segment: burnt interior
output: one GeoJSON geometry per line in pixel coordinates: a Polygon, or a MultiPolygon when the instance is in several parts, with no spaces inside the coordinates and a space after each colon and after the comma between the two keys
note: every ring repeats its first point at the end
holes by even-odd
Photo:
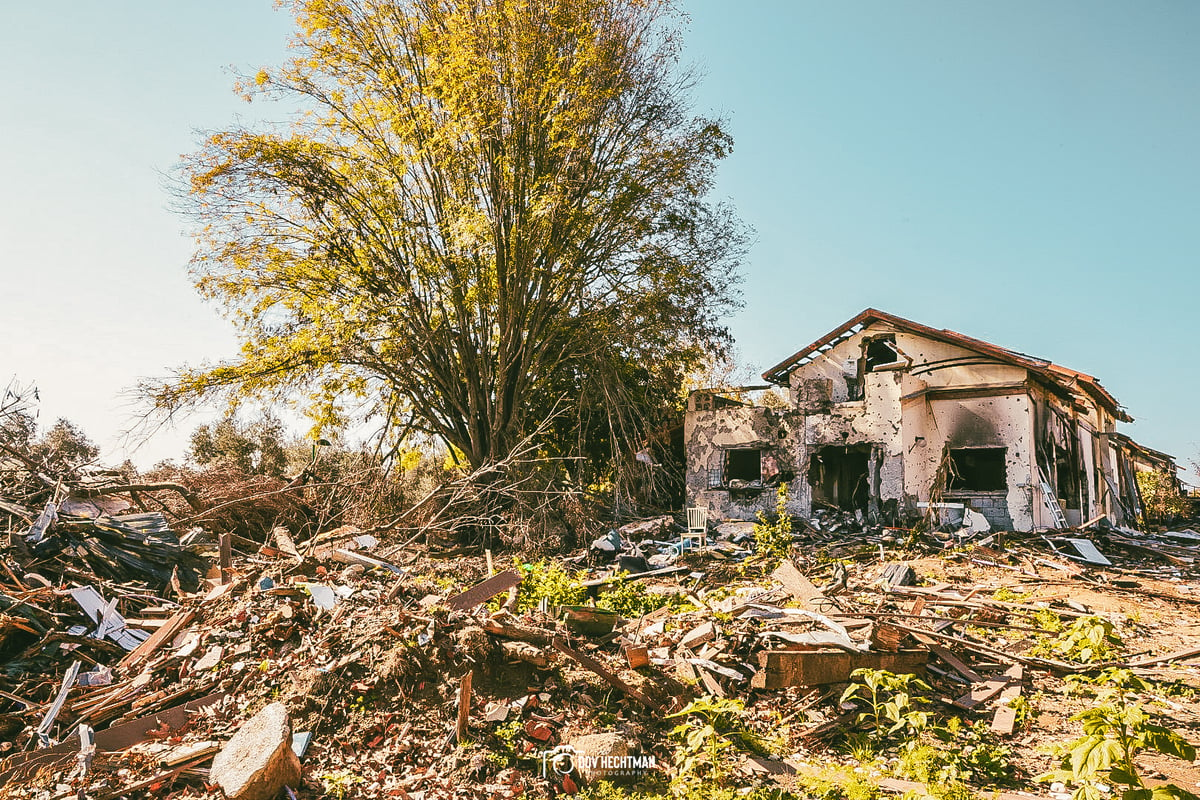
{"type": "Polygon", "coordinates": [[[869,496],[869,477],[868,461],[871,450],[869,445],[857,446],[827,446],[817,451],[811,458],[808,477],[812,492],[814,505],[823,505],[836,507],[846,510],[867,509],[869,496]]]}
{"type": "Polygon", "coordinates": [[[1006,448],[973,448],[951,449],[950,456],[954,467],[948,486],[949,490],[962,491],[997,491],[1007,489],[1007,477],[1005,460],[1006,448]]]}
{"type": "Polygon", "coordinates": [[[762,480],[762,449],[752,449],[744,448],[727,450],[725,457],[725,475],[726,481],[739,480],[750,482],[756,482],[762,480]]]}

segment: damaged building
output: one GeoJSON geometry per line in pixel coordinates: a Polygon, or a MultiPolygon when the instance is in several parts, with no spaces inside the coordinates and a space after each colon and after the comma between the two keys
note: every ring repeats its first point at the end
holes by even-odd
{"type": "Polygon", "coordinates": [[[1174,470],[1170,456],[1143,447],[1116,431],[1116,423],[1133,421],[1115,398],[1092,376],[951,331],[937,329],[870,308],[763,373],[770,385],[732,392],[701,390],[691,393],[685,422],[688,503],[708,507],[715,518],[750,519],[775,504],[775,487],[786,482],[791,512],[808,517],[820,507],[856,511],[870,522],[892,524],[919,516],[929,503],[961,504],[986,518],[993,528],[1022,531],[1077,525],[1105,514],[1115,524],[1133,525],[1141,509],[1135,473],[1152,458],[1174,470]],[[749,399],[754,388],[762,393],[757,403],[749,399]]]}

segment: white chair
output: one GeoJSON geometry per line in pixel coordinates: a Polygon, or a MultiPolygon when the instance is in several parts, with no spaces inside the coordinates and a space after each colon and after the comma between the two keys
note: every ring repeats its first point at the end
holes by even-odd
{"type": "Polygon", "coordinates": [[[707,507],[693,507],[687,509],[687,531],[681,534],[681,546],[683,550],[688,549],[690,541],[692,547],[704,547],[707,543],[707,525],[709,512],[707,507]]]}

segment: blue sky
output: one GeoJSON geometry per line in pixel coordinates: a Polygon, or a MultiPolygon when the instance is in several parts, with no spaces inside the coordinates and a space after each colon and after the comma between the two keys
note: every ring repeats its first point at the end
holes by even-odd
{"type": "MultiPolygon", "coordinates": [[[[1138,420],[1126,432],[1187,462],[1200,448],[1194,398],[1200,395],[1200,369],[1191,357],[1200,229],[1200,49],[1200,6],[1193,3],[730,2],[691,0],[686,56],[704,71],[695,95],[698,112],[725,116],[737,143],[721,170],[716,193],[734,203],[757,237],[744,269],[743,310],[729,321],[743,359],[761,370],[869,306],[955,330],[1096,374],[1138,420]]],[[[114,455],[132,409],[121,392],[142,376],[163,374],[175,365],[230,355],[236,346],[229,327],[192,291],[184,270],[190,249],[161,177],[196,141],[195,131],[273,112],[232,95],[230,64],[251,71],[283,59],[289,20],[266,0],[221,0],[190,4],[127,0],[110,3],[9,4],[0,14],[0,165],[6,190],[0,197],[0,273],[4,281],[0,372],[40,386],[44,420],[67,415],[114,455]]],[[[135,457],[140,464],[180,454],[194,419],[151,441],[135,457]]]]}

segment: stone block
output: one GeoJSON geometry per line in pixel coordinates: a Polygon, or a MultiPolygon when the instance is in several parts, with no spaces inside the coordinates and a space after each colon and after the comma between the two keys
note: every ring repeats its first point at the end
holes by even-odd
{"type": "Polygon", "coordinates": [[[214,759],[210,772],[210,779],[220,785],[225,794],[232,800],[275,800],[286,786],[299,788],[301,781],[301,769],[299,761],[292,749],[290,722],[286,709],[281,703],[276,702],[267,706],[239,728],[214,759]]]}

